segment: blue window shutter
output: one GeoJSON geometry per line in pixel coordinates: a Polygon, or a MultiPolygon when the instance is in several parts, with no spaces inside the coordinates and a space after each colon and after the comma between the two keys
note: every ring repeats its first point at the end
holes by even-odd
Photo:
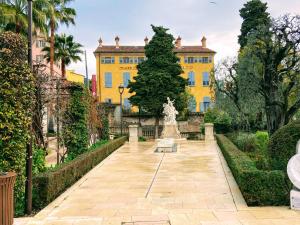
{"type": "Polygon", "coordinates": [[[210,81],[209,82],[210,77],[209,79],[209,73],[207,72],[203,72],[203,86],[208,86],[210,81]]]}
{"type": "Polygon", "coordinates": [[[123,75],[123,84],[126,89],[128,85],[130,80],[130,73],[128,72],[124,72],[123,75]]]}
{"type": "Polygon", "coordinates": [[[204,103],[202,102],[200,102],[200,112],[204,112],[204,103]]]}
{"type": "Polygon", "coordinates": [[[192,71],[191,70],[188,74],[188,78],[189,86],[195,86],[195,73],[192,71]]]}
{"type": "Polygon", "coordinates": [[[204,111],[205,111],[210,108],[210,97],[206,96],[203,98],[204,104],[204,111]]]}
{"type": "Polygon", "coordinates": [[[105,87],[110,88],[112,87],[112,73],[110,72],[106,72],[105,75],[105,87]]]}
{"type": "Polygon", "coordinates": [[[188,106],[188,110],[191,112],[196,112],[196,100],[194,96],[192,96],[190,100],[189,98],[188,106]]]}
{"type": "Polygon", "coordinates": [[[210,97],[206,96],[203,98],[204,102],[206,102],[210,103],[210,97]]]}

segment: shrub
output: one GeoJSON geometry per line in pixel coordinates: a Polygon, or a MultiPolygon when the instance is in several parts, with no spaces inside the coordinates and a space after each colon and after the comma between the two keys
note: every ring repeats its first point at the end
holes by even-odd
{"type": "Polygon", "coordinates": [[[299,120],[290,123],[284,126],[279,129],[271,136],[270,141],[268,148],[268,151],[270,156],[271,162],[271,166],[273,169],[277,169],[281,170],[286,171],[287,165],[288,162],[291,157],[296,154],[296,145],[298,141],[300,138],[300,122],[299,120]]]}
{"type": "Polygon", "coordinates": [[[228,113],[225,112],[216,108],[209,108],[205,113],[204,118],[204,122],[207,123],[212,123],[214,124],[214,128],[217,133],[226,133],[230,131],[231,129],[232,120],[228,113]]]}
{"type": "Polygon", "coordinates": [[[45,150],[37,147],[36,145],[33,149],[33,164],[32,169],[33,175],[35,175],[39,173],[47,171],[46,170],[46,164],[45,160],[46,154],[45,150]]]}
{"type": "Polygon", "coordinates": [[[241,150],[245,152],[254,152],[256,149],[256,139],[254,134],[248,133],[239,132],[230,135],[231,138],[230,138],[233,143],[241,150]]]}
{"type": "Polygon", "coordinates": [[[216,135],[218,145],[219,145],[221,150],[244,197],[246,201],[249,206],[279,205],[285,205],[289,203],[289,187],[286,182],[286,177],[283,171],[276,170],[270,171],[265,171],[257,169],[254,162],[243,152],[238,149],[230,140],[223,135],[216,135]]]}
{"type": "Polygon", "coordinates": [[[139,142],[145,142],[147,139],[143,136],[139,136],[138,139],[139,142]]]}
{"type": "Polygon", "coordinates": [[[34,176],[33,181],[33,207],[36,209],[41,209],[52,201],[64,191],[73,184],[90,170],[123,144],[127,139],[126,137],[122,137],[107,143],[92,151],[87,152],[79,156],[75,159],[69,162],[62,164],[61,165],[43,173],[34,176]]]}
{"type": "Polygon", "coordinates": [[[261,151],[265,153],[267,152],[267,148],[269,141],[269,136],[268,132],[262,131],[258,131],[255,133],[256,145],[261,151]]]}
{"type": "Polygon", "coordinates": [[[26,143],[28,142],[29,132],[29,126],[31,122],[31,116],[34,92],[34,78],[30,71],[26,61],[27,57],[27,44],[25,39],[19,35],[11,32],[5,32],[0,34],[0,119],[0,171],[14,171],[18,174],[14,190],[15,204],[15,211],[16,215],[20,215],[24,213],[24,197],[25,183],[26,143]]]}

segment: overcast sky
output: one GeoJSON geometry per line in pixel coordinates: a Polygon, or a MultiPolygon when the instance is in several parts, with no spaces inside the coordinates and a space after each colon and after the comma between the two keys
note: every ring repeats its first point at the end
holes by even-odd
{"type": "MultiPolygon", "coordinates": [[[[207,40],[207,47],[217,51],[216,59],[217,61],[227,56],[232,56],[236,54],[238,48],[237,41],[241,24],[241,19],[239,15],[239,10],[247,0],[76,0],[70,6],[75,8],[77,12],[76,26],[62,27],[59,32],[75,35],[75,40],[83,45],[87,52],[88,68],[90,78],[96,71],[96,67],[95,58],[92,52],[97,48],[99,36],[103,39],[103,44],[114,44],[114,36],[119,35],[121,45],[143,45],[145,36],[151,37],[153,34],[150,25],[161,25],[170,29],[170,31],[176,38],[179,34],[182,38],[182,45],[200,45],[202,36],[206,36],[207,40]]],[[[300,14],[300,0],[268,0],[268,10],[272,17],[277,17],[287,13],[300,14]]],[[[85,74],[85,66],[84,61],[69,66],[69,69],[74,69],[80,73],[85,74]]]]}

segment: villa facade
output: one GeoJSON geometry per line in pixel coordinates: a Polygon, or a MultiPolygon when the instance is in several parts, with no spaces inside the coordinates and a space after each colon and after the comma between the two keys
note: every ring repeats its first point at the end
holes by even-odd
{"type": "MultiPolygon", "coordinates": [[[[128,88],[126,88],[128,84],[137,74],[137,64],[146,60],[144,46],[127,46],[119,45],[120,41],[119,37],[115,37],[115,45],[103,45],[101,38],[99,41],[99,45],[94,54],[96,58],[97,78],[97,95],[101,103],[109,103],[119,105],[120,103],[120,96],[118,88],[122,83],[125,88],[122,99],[124,108],[131,108],[129,98],[131,95],[128,88]]],[[[201,45],[187,46],[181,45],[181,38],[177,37],[175,44],[175,48],[174,51],[180,59],[180,63],[184,72],[182,76],[188,79],[189,83],[188,88],[189,93],[193,96],[192,100],[189,106],[189,110],[193,112],[204,112],[208,108],[209,108],[214,98],[214,93],[210,87],[210,73],[214,67],[214,57],[216,52],[206,47],[206,39],[204,36],[201,41],[201,45]]],[[[148,44],[148,38],[145,38],[145,45],[148,44]]]]}

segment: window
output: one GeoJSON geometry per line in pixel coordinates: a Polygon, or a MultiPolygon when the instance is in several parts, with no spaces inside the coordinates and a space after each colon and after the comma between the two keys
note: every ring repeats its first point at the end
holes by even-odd
{"type": "Polygon", "coordinates": [[[112,73],[110,72],[105,72],[105,87],[108,88],[112,88],[112,73]]]}
{"type": "Polygon", "coordinates": [[[124,105],[123,105],[125,110],[130,110],[131,108],[131,104],[128,98],[125,98],[124,101],[124,105]]]}
{"type": "Polygon", "coordinates": [[[46,45],[46,41],[44,40],[37,40],[36,43],[36,47],[39,48],[44,48],[46,45]]]}
{"type": "Polygon", "coordinates": [[[207,110],[210,106],[210,97],[205,96],[203,99],[203,103],[204,111],[208,111],[207,110]]]}
{"type": "Polygon", "coordinates": [[[184,60],[184,62],[189,64],[194,63],[194,57],[185,57],[184,60]]]}
{"type": "Polygon", "coordinates": [[[143,57],[138,57],[138,63],[140,63],[146,60],[145,59],[144,57],[143,57]]]}
{"type": "Polygon", "coordinates": [[[191,70],[188,74],[188,85],[191,86],[195,86],[195,73],[192,71],[191,70]]]}
{"type": "Polygon", "coordinates": [[[126,89],[128,85],[130,80],[130,73],[128,72],[124,72],[123,75],[123,84],[126,89]]]}
{"type": "Polygon", "coordinates": [[[114,64],[115,62],[115,61],[114,57],[101,57],[101,63],[104,64],[114,64]]]}
{"type": "Polygon", "coordinates": [[[203,72],[203,86],[209,86],[209,73],[207,72],[203,72]]]}
{"type": "Polygon", "coordinates": [[[134,57],[134,63],[137,64],[138,64],[138,58],[136,57],[134,57]]]}
{"type": "Polygon", "coordinates": [[[191,112],[196,112],[196,100],[194,96],[193,96],[189,99],[188,104],[188,110],[191,112]]]}
{"type": "Polygon", "coordinates": [[[202,57],[198,57],[198,62],[201,63],[202,63],[202,57]]]}
{"type": "Polygon", "coordinates": [[[203,63],[208,63],[209,62],[209,58],[207,57],[203,57],[202,60],[203,63]]]}
{"type": "Polygon", "coordinates": [[[43,62],[44,60],[44,55],[36,55],[36,62],[39,63],[43,62]]]}
{"type": "Polygon", "coordinates": [[[110,98],[106,98],[105,101],[105,103],[107,103],[111,104],[112,103],[112,99],[110,98]]]}

